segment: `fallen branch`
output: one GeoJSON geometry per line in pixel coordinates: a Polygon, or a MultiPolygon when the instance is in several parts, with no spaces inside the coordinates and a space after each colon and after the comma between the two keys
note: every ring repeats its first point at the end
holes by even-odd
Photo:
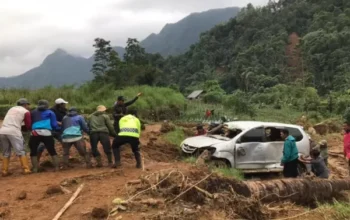
{"type": "Polygon", "coordinates": [[[312,209],[314,210],[311,210],[301,213],[297,215],[284,218],[274,219],[277,220],[285,220],[292,219],[305,215],[310,213],[311,212],[315,211],[317,209],[312,209]]]}
{"type": "Polygon", "coordinates": [[[211,173],[204,178],[195,184],[188,188],[188,189],[181,193],[173,199],[170,201],[166,203],[171,203],[178,199],[180,197],[184,194],[188,192],[190,190],[198,185],[205,180],[210,177],[213,173],[211,173]]]}
{"type": "Polygon", "coordinates": [[[54,220],[58,220],[64,212],[68,209],[79,194],[83,188],[84,186],[84,184],[81,184],[75,192],[70,199],[64,206],[56,215],[53,219],[54,220]]]}
{"type": "Polygon", "coordinates": [[[213,194],[209,193],[208,191],[204,190],[197,186],[194,186],[195,189],[201,192],[207,196],[209,198],[214,198],[213,194]]]}
{"type": "Polygon", "coordinates": [[[178,172],[180,171],[171,171],[166,177],[156,184],[151,186],[151,187],[148,188],[142,191],[141,191],[128,199],[127,202],[129,202],[136,197],[145,192],[152,189],[157,186],[159,185],[168,178],[169,178],[171,174],[178,172]]]}

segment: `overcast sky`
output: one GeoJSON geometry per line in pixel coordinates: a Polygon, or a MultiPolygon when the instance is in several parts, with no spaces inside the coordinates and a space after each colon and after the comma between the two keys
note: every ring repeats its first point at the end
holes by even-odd
{"type": "Polygon", "coordinates": [[[112,46],[124,46],[127,38],[132,37],[142,40],[152,33],[158,33],[166,23],[174,23],[191,13],[216,8],[235,6],[243,7],[250,3],[256,6],[266,4],[269,0],[98,0],[0,0],[0,77],[18,75],[36,66],[40,65],[44,58],[56,49],[61,48],[72,54],[88,57],[94,52],[92,46],[94,38],[101,37],[112,41],[112,46]]]}

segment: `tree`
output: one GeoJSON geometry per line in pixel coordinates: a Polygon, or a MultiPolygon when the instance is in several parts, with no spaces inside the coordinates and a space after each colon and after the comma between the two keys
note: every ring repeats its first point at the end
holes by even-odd
{"type": "Polygon", "coordinates": [[[127,45],[125,49],[126,51],[124,55],[124,59],[127,64],[144,65],[147,63],[146,53],[144,48],[141,47],[137,39],[129,38],[128,37],[127,44],[127,45]]]}
{"type": "Polygon", "coordinates": [[[113,51],[112,47],[110,45],[110,41],[107,41],[102,38],[96,38],[95,41],[94,39],[95,43],[93,46],[95,48],[94,59],[94,63],[91,71],[92,71],[95,76],[95,80],[100,82],[104,80],[105,74],[108,69],[109,69],[110,55],[111,51],[113,51]]]}

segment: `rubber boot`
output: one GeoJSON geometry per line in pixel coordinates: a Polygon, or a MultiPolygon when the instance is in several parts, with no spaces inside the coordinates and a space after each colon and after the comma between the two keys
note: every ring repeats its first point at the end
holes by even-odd
{"type": "Polygon", "coordinates": [[[9,166],[9,162],[10,162],[9,158],[5,158],[4,156],[3,160],[2,169],[2,176],[5,177],[9,175],[8,170],[9,166]]]}
{"type": "Polygon", "coordinates": [[[21,156],[19,157],[21,165],[23,169],[23,173],[25,174],[29,174],[31,173],[28,163],[27,157],[25,156],[21,156]]]}
{"type": "Polygon", "coordinates": [[[136,164],[136,168],[138,168],[138,169],[142,168],[141,160],[141,156],[139,152],[135,153],[136,164]]]}
{"type": "Polygon", "coordinates": [[[97,167],[99,168],[103,166],[102,163],[101,157],[99,156],[95,158],[97,162],[96,168],[97,167]]]}
{"type": "Polygon", "coordinates": [[[115,161],[114,166],[113,164],[113,168],[117,168],[121,166],[120,157],[120,153],[119,149],[115,148],[113,148],[113,153],[115,161]]]}
{"type": "Polygon", "coordinates": [[[107,154],[108,164],[108,166],[112,168],[113,167],[112,154],[110,153],[111,154],[107,154]]]}
{"type": "Polygon", "coordinates": [[[59,171],[59,160],[57,155],[53,156],[52,157],[52,161],[54,166],[54,170],[55,172],[59,171]]]}
{"type": "Polygon", "coordinates": [[[69,164],[69,156],[67,155],[68,156],[63,156],[63,167],[64,169],[68,169],[70,167],[69,164]]]}
{"type": "Polygon", "coordinates": [[[37,157],[38,164],[40,164],[40,159],[42,155],[43,152],[38,152],[37,157]]]}
{"type": "Polygon", "coordinates": [[[86,153],[84,158],[84,160],[85,158],[86,168],[90,169],[88,168],[92,168],[91,162],[90,155],[89,153],[86,153]]]}
{"type": "Polygon", "coordinates": [[[32,167],[32,171],[33,173],[37,173],[38,171],[38,157],[36,156],[32,156],[31,159],[32,167]]]}

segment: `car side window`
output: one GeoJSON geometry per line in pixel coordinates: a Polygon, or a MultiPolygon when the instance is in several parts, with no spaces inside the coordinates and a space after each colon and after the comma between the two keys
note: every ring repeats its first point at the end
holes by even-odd
{"type": "Polygon", "coordinates": [[[290,135],[294,137],[296,140],[296,142],[298,142],[302,140],[303,139],[303,135],[300,131],[299,129],[295,128],[287,127],[287,131],[288,130],[290,135]]]}
{"type": "Polygon", "coordinates": [[[262,127],[258,128],[256,128],[249,131],[242,136],[240,140],[241,140],[241,143],[258,142],[263,142],[264,138],[264,128],[262,127]]]}
{"type": "Polygon", "coordinates": [[[265,142],[278,142],[283,141],[280,134],[281,130],[275,127],[269,127],[265,128],[265,142]]]}

